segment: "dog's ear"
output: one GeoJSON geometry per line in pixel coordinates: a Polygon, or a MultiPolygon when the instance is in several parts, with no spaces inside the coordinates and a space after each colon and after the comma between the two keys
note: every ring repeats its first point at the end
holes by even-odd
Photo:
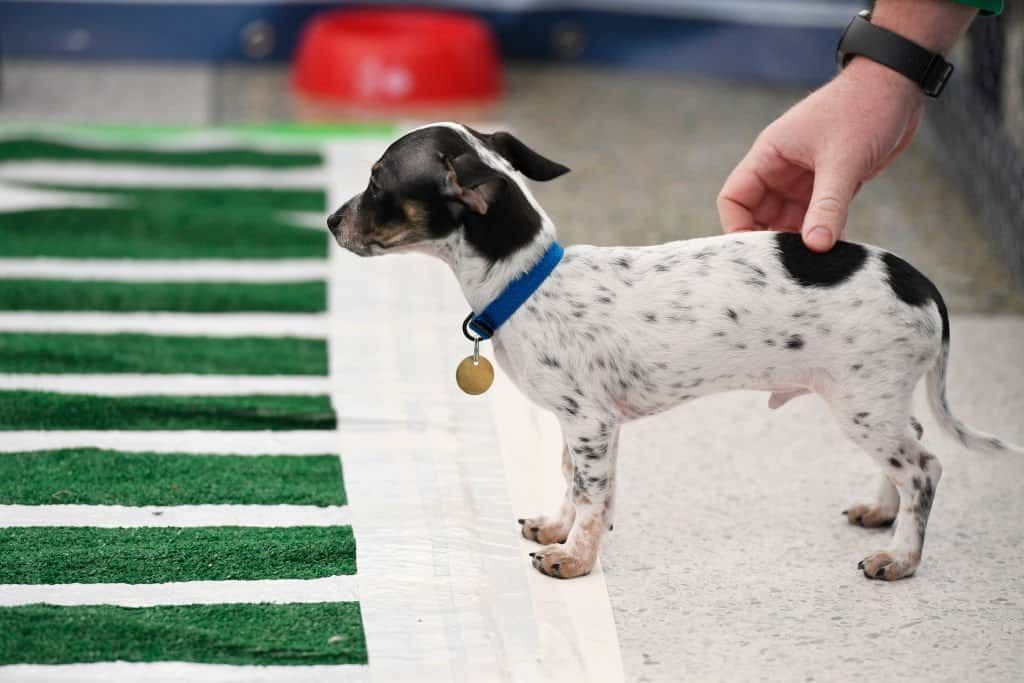
{"type": "Polygon", "coordinates": [[[518,171],[530,179],[537,181],[548,181],[568,173],[570,169],[539,154],[509,132],[497,132],[489,135],[480,135],[485,139],[486,143],[507,160],[518,171]]]}
{"type": "Polygon", "coordinates": [[[484,215],[497,197],[503,191],[508,180],[504,174],[482,162],[475,153],[464,153],[453,159],[440,156],[447,169],[442,184],[442,192],[446,198],[453,200],[477,214],[484,215]]]}

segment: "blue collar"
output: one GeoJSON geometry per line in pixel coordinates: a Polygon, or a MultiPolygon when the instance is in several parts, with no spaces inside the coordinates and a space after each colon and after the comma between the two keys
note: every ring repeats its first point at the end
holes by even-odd
{"type": "Polygon", "coordinates": [[[463,324],[463,333],[473,341],[478,340],[468,334],[467,328],[477,335],[480,341],[490,339],[494,334],[522,305],[541,285],[553,271],[562,258],[564,250],[557,242],[553,242],[540,261],[529,270],[511,282],[499,296],[495,299],[480,314],[470,313],[463,324]]]}

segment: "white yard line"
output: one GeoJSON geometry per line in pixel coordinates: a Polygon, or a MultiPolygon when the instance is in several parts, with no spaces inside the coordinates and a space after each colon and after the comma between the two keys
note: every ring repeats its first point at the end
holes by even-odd
{"type": "Polygon", "coordinates": [[[82,526],[111,528],[126,527],[182,527],[227,526],[278,527],[351,525],[350,510],[345,506],[261,505],[184,505],[131,507],[114,505],[0,505],[0,527],[32,526],[82,526]]]}
{"type": "Polygon", "coordinates": [[[327,262],[321,259],[263,260],[132,260],[126,259],[112,260],[54,259],[48,258],[0,259],[0,278],[13,279],[38,279],[116,281],[131,282],[216,282],[239,283],[282,283],[326,279],[328,267],[327,262]]]}
{"type": "Polygon", "coordinates": [[[179,167],[139,164],[78,161],[14,161],[0,164],[0,180],[67,185],[99,186],[199,188],[249,188],[322,190],[324,186],[324,175],[321,167],[284,168],[268,168],[233,166],[227,167],[179,167]]]}
{"type": "Polygon", "coordinates": [[[180,395],[311,395],[328,393],[330,388],[328,378],[320,376],[225,376],[150,374],[72,375],[0,374],[0,390],[23,390],[86,394],[107,396],[180,395]]]}
{"type": "MultiPolygon", "coordinates": [[[[536,617],[547,637],[543,643],[546,668],[554,672],[563,672],[566,678],[555,675],[554,679],[619,682],[625,680],[616,628],[600,560],[588,576],[565,581],[552,580],[531,569],[528,576],[536,617]]],[[[497,427],[497,441],[511,493],[513,506],[522,517],[549,514],[557,510],[564,495],[565,485],[560,469],[562,445],[561,430],[553,416],[541,411],[527,401],[497,366],[494,387],[487,393],[497,427]]],[[[520,537],[519,544],[523,554],[535,551],[539,546],[520,537]]]]}
{"type": "Polygon", "coordinates": [[[1,312],[0,317],[0,332],[130,333],[164,335],[231,336],[275,336],[322,337],[326,332],[327,322],[325,314],[221,313],[127,313],[1,312]]]}
{"type": "Polygon", "coordinates": [[[0,453],[71,448],[94,448],[134,452],[178,453],[244,455],[321,455],[338,453],[338,434],[333,431],[109,431],[10,431],[0,433],[0,453]]]}
{"type": "Polygon", "coordinates": [[[112,206],[120,202],[119,198],[89,193],[80,193],[42,188],[26,187],[0,182],[0,212],[9,212],[56,208],[91,208],[112,206]]]}
{"type": "MultiPolygon", "coordinates": [[[[142,607],[160,605],[212,604],[223,603],[309,603],[358,601],[357,576],[346,575],[307,580],[192,581],[155,584],[126,584],[120,583],[27,585],[23,584],[0,584],[0,605],[7,606],[41,603],[60,605],[89,605],[102,604],[129,607],[142,607]]],[[[0,680],[4,671],[0,667],[0,680]]]]}
{"type": "Polygon", "coordinates": [[[173,152],[193,151],[198,152],[216,152],[226,149],[241,149],[283,154],[320,154],[322,143],[315,138],[307,141],[301,139],[260,134],[258,130],[250,132],[218,129],[173,132],[164,134],[158,131],[144,137],[122,137],[104,130],[90,130],[86,128],[63,128],[58,125],[45,127],[34,124],[7,123],[0,127],[0,141],[19,140],[28,138],[104,151],[111,149],[140,149],[173,152]]]}
{"type": "Polygon", "coordinates": [[[74,681],[82,683],[109,683],[113,681],[127,681],[143,683],[180,683],[185,680],[191,683],[293,683],[298,680],[304,683],[360,683],[372,680],[383,681],[371,676],[369,668],[365,665],[251,666],[170,662],[137,663],[123,662],[103,662],[97,663],[62,665],[19,665],[0,667],[0,679],[6,683],[52,683],[56,680],[74,681]]]}

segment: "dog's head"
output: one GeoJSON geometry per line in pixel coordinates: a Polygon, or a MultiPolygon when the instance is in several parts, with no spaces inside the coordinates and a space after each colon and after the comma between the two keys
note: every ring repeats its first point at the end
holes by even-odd
{"type": "Polygon", "coordinates": [[[541,227],[541,213],[518,174],[540,181],[552,180],[570,169],[541,156],[508,132],[484,134],[458,124],[435,124],[415,130],[393,143],[373,166],[367,188],[335,211],[327,220],[328,227],[340,246],[364,257],[417,247],[451,236],[456,230],[464,230],[467,241],[485,256],[498,261],[531,241],[541,227]]]}

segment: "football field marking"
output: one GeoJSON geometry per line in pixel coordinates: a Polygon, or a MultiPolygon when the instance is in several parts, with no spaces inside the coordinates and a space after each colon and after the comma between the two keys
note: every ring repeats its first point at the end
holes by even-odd
{"type": "Polygon", "coordinates": [[[291,666],[256,666],[212,664],[200,664],[188,662],[103,662],[95,663],[60,665],[12,665],[2,669],[4,683],[52,683],[57,679],[87,683],[109,683],[113,681],[127,681],[143,683],[180,683],[185,680],[191,683],[294,683],[298,680],[304,683],[361,683],[373,680],[368,667],[363,664],[291,666]]]}
{"type": "Polygon", "coordinates": [[[49,391],[63,393],[86,393],[99,396],[186,395],[243,395],[266,394],[293,395],[324,394],[329,391],[330,384],[328,378],[321,376],[225,376],[203,375],[147,374],[96,374],[74,375],[0,374],[0,390],[20,390],[49,391]]]}
{"type": "Polygon", "coordinates": [[[141,282],[204,282],[279,283],[321,280],[327,277],[328,265],[323,259],[235,260],[220,259],[177,261],[171,260],[87,259],[36,258],[28,259],[0,258],[0,279],[39,279],[141,282]]]}
{"type": "Polygon", "coordinates": [[[350,602],[359,600],[357,575],[343,575],[312,579],[281,579],[238,581],[192,581],[146,584],[106,583],[79,584],[0,585],[0,606],[11,606],[43,603],[68,606],[101,604],[128,607],[144,607],[160,605],[215,604],[224,603],[295,603],[350,602]]]}
{"type": "Polygon", "coordinates": [[[0,527],[53,526],[72,526],[113,528],[136,527],[271,526],[277,527],[298,526],[334,526],[351,524],[351,515],[348,506],[261,505],[187,505],[155,506],[85,505],[70,504],[66,505],[0,505],[0,527]]]}
{"type": "Polygon", "coordinates": [[[37,430],[0,432],[0,453],[69,448],[94,448],[142,452],[247,455],[318,455],[338,452],[338,433],[330,430],[277,431],[214,431],[192,430],[170,431],[75,430],[67,431],[37,430]]]}
{"type": "Polygon", "coordinates": [[[36,312],[0,312],[0,331],[36,332],[125,333],[212,336],[270,336],[323,337],[327,327],[326,314],[294,313],[273,314],[269,313],[88,313],[36,312]]]}
{"type": "Polygon", "coordinates": [[[198,188],[323,189],[324,176],[321,167],[270,169],[254,167],[176,167],[142,164],[112,163],[97,163],[78,161],[17,161],[0,164],[0,180],[45,183],[53,185],[198,188]]]}

